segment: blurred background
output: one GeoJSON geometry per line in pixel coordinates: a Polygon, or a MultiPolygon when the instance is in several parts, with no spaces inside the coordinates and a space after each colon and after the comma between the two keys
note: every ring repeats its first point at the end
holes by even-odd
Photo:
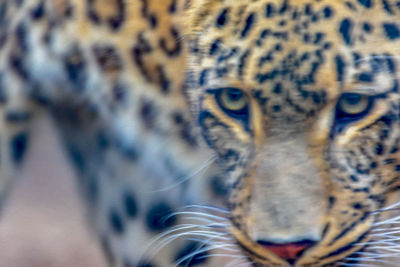
{"type": "Polygon", "coordinates": [[[74,173],[61,150],[60,142],[48,118],[41,118],[35,124],[32,141],[20,178],[0,220],[0,267],[102,267],[106,267],[95,237],[86,227],[84,213],[75,186],[75,178],[74,173]]]}

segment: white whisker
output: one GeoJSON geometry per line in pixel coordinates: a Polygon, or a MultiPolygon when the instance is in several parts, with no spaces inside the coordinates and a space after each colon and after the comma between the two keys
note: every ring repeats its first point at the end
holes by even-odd
{"type": "MultiPolygon", "coordinates": [[[[368,265],[368,262],[372,262],[375,263],[375,262],[379,263],[383,263],[390,264],[391,262],[380,259],[368,258],[361,258],[362,262],[367,262],[368,265]]],[[[359,258],[347,257],[349,258],[344,258],[347,260],[358,261],[361,259],[359,258]]]]}
{"type": "Polygon", "coordinates": [[[195,208],[193,209],[199,209],[210,210],[227,214],[229,214],[229,211],[226,209],[221,207],[205,205],[188,205],[181,208],[181,210],[182,210],[195,208]]]}
{"type": "Polygon", "coordinates": [[[192,217],[184,217],[180,219],[183,221],[197,221],[201,222],[206,223],[205,227],[209,228],[213,228],[226,229],[229,227],[229,224],[225,223],[214,222],[210,220],[202,218],[192,217]]]}
{"type": "Polygon", "coordinates": [[[165,239],[153,248],[154,252],[150,254],[150,259],[154,257],[161,249],[170,243],[179,238],[187,236],[198,236],[202,237],[215,239],[217,240],[230,241],[231,239],[228,235],[228,234],[217,233],[209,231],[190,231],[188,232],[178,233],[171,236],[166,237],[165,239]]]}
{"type": "Polygon", "coordinates": [[[354,267],[352,266],[357,267],[376,267],[376,265],[369,264],[357,263],[349,263],[343,262],[339,262],[337,263],[345,266],[348,267],[354,267]]]}
{"type": "Polygon", "coordinates": [[[153,238],[147,246],[145,250],[143,251],[148,251],[152,247],[156,244],[155,243],[172,234],[176,232],[179,232],[184,230],[197,229],[202,228],[203,226],[192,224],[183,224],[176,226],[171,229],[160,234],[153,238]]]}
{"type": "Polygon", "coordinates": [[[392,227],[390,228],[376,228],[371,230],[371,232],[379,232],[391,230],[391,231],[395,231],[399,230],[400,233],[400,227],[392,227]]]}
{"type": "MultiPolygon", "coordinates": [[[[198,246],[200,247],[194,251],[193,252],[178,260],[175,264],[178,266],[182,263],[188,260],[190,261],[193,258],[197,255],[203,253],[213,250],[221,248],[223,249],[224,245],[222,245],[216,246],[216,245],[204,247],[202,247],[208,245],[204,243],[198,246]]],[[[207,258],[207,256],[201,256],[198,258],[207,258]]]]}
{"type": "Polygon", "coordinates": [[[185,177],[178,179],[178,182],[167,187],[151,191],[153,192],[151,193],[158,193],[168,191],[175,188],[181,184],[189,180],[199,174],[199,173],[207,168],[216,161],[217,157],[215,156],[212,157],[204,162],[200,167],[191,174],[185,177]]]}
{"type": "Polygon", "coordinates": [[[202,212],[192,212],[186,211],[188,212],[182,211],[178,211],[173,213],[172,213],[167,216],[164,217],[163,220],[167,220],[172,217],[179,215],[188,215],[202,217],[200,216],[212,219],[224,221],[228,221],[228,219],[219,216],[206,213],[202,212]]]}

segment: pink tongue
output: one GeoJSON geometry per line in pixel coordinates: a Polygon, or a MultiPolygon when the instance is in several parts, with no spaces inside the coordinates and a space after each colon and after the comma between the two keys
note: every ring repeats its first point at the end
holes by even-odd
{"type": "Polygon", "coordinates": [[[304,251],[307,247],[306,245],[290,244],[286,245],[266,245],[262,246],[264,247],[275,254],[284,259],[297,259],[300,252],[304,251]]]}

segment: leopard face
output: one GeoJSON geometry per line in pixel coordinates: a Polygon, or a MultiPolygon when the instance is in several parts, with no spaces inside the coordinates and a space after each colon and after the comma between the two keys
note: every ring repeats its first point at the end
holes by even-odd
{"type": "MultiPolygon", "coordinates": [[[[356,255],[377,255],[374,231],[390,217],[384,210],[396,201],[400,168],[399,137],[399,62],[397,54],[400,41],[400,7],[396,1],[313,1],[267,0],[253,1],[222,0],[218,1],[192,1],[188,17],[190,45],[187,92],[192,111],[208,144],[216,153],[225,172],[225,180],[230,189],[228,202],[231,214],[231,228],[236,241],[258,266],[337,266],[357,263],[356,255]]],[[[390,252],[383,247],[383,254],[390,252]]]]}

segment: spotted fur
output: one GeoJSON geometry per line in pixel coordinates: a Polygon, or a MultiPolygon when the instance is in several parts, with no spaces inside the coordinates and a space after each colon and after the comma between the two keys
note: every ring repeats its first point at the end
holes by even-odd
{"type": "Polygon", "coordinates": [[[87,204],[90,224],[96,233],[111,266],[213,266],[243,264],[259,266],[358,266],[392,264],[396,262],[398,239],[396,231],[400,164],[399,87],[400,3],[394,0],[298,0],[0,0],[0,201],[4,201],[29,148],[30,125],[43,110],[53,117],[79,178],[79,188],[87,204]],[[233,117],[218,99],[226,88],[238,89],[248,100],[245,116],[233,117]],[[299,243],[312,244],[294,259],[284,259],[265,248],[266,244],[280,245],[299,243]],[[340,109],[341,98],[351,95],[367,97],[368,105],[356,116],[349,116],[340,109]]]}

